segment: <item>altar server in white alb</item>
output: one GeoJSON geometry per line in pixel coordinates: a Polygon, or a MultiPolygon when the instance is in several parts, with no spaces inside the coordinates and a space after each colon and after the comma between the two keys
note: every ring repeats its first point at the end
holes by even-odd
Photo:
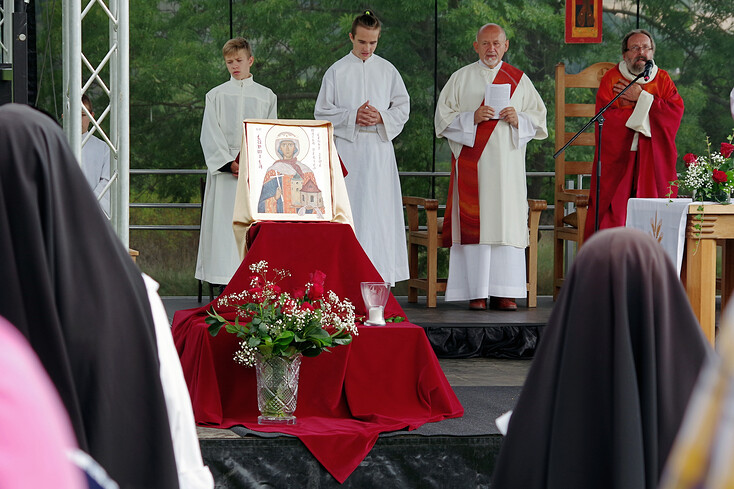
{"type": "Polygon", "coordinates": [[[228,283],[241,263],[233,231],[233,213],[239,170],[239,156],[243,133],[243,120],[247,118],[277,119],[277,97],[269,88],[255,82],[250,71],[254,58],[248,41],[239,37],[227,41],[222,49],[226,66],[231,76],[230,80],[214,88],[207,93],[200,140],[208,171],[203,205],[200,237],[195,278],[213,284],[224,285],[228,283]]]}
{"type": "Polygon", "coordinates": [[[400,182],[392,140],[399,135],[408,119],[410,99],[400,74],[390,62],[374,54],[381,32],[381,23],[373,13],[366,11],[354,19],[349,37],[353,46],[351,52],[332,65],[325,73],[315,107],[314,118],[330,121],[334,127],[335,143],[340,157],[347,170],[346,185],[352,211],[357,239],[384,280],[393,284],[409,277],[400,182]]]}
{"type": "Polygon", "coordinates": [[[447,301],[469,300],[470,309],[485,309],[488,296],[491,309],[516,310],[515,298],[526,296],[525,250],[529,240],[527,221],[528,210],[525,165],[526,144],[531,140],[547,138],[546,109],[540,96],[527,76],[521,70],[501,61],[509,46],[504,29],[497,24],[488,24],[479,29],[473,46],[480,60],[458,70],[452,75],[440,94],[435,117],[436,135],[447,138],[452,152],[451,178],[443,230],[444,246],[451,246],[448,283],[445,297],[447,301]],[[509,105],[503,108],[485,103],[485,93],[489,84],[509,89],[509,105]]]}
{"type": "MultiPolygon", "coordinates": [[[[81,168],[88,183],[92,189],[106,215],[110,217],[110,194],[109,190],[99,199],[100,195],[107,185],[110,180],[110,148],[104,141],[88,133],[91,121],[89,116],[82,110],[82,141],[81,168]]],[[[94,116],[93,106],[89,97],[86,94],[82,94],[82,102],[91,116],[94,116]]]]}

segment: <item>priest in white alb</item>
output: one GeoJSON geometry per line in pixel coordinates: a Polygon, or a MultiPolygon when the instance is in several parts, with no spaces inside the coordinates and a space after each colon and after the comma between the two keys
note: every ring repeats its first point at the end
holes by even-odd
{"type": "Polygon", "coordinates": [[[451,177],[443,230],[444,246],[450,246],[449,275],[445,297],[447,301],[469,300],[470,309],[486,309],[488,297],[490,309],[517,310],[515,298],[526,296],[526,275],[525,252],[529,239],[525,160],[526,144],[533,139],[547,138],[545,105],[528,77],[520,70],[501,60],[510,45],[504,29],[497,24],[486,24],[478,32],[473,46],[480,60],[456,71],[442,90],[437,105],[435,120],[436,135],[447,138],[452,152],[451,177]],[[488,84],[510,91],[507,107],[494,107],[484,102],[488,84]]]}
{"type": "Polygon", "coordinates": [[[400,74],[392,64],[374,53],[381,31],[381,23],[369,10],[355,19],[349,36],[353,46],[352,51],[329,68],[324,75],[314,112],[315,118],[329,121],[333,124],[336,148],[347,171],[346,182],[357,239],[384,281],[394,284],[409,277],[407,250],[400,184],[392,140],[400,134],[409,117],[409,96],[400,74]]]}

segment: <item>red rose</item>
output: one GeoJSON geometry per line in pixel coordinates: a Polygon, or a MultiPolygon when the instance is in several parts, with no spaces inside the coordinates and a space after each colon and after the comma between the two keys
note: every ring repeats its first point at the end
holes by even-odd
{"type": "Polygon", "coordinates": [[[697,158],[698,157],[694,154],[692,153],[688,153],[684,155],[683,159],[686,165],[687,166],[688,166],[696,162],[697,158]]]}
{"type": "Polygon", "coordinates": [[[287,301],[282,307],[281,309],[283,313],[287,315],[291,315],[296,309],[297,304],[295,302],[291,301],[287,301]]]}
{"type": "Polygon", "coordinates": [[[728,178],[726,173],[720,170],[713,170],[713,180],[718,183],[722,183],[727,182],[728,178]]]}
{"type": "Polygon", "coordinates": [[[727,143],[721,143],[720,153],[726,158],[730,157],[734,151],[734,145],[727,143]]]}
{"type": "Polygon", "coordinates": [[[305,294],[305,289],[301,287],[297,287],[299,288],[294,289],[293,294],[292,294],[295,299],[300,299],[304,298],[305,294]]]}
{"type": "Polygon", "coordinates": [[[259,287],[254,287],[247,291],[251,298],[254,303],[261,303],[263,300],[263,289],[259,287]]]}
{"type": "Polygon", "coordinates": [[[324,292],[324,288],[322,284],[314,283],[310,289],[309,293],[309,297],[312,299],[317,299],[322,297],[324,292]]]}
{"type": "Polygon", "coordinates": [[[314,284],[317,284],[323,286],[325,282],[326,274],[320,270],[316,270],[316,271],[311,273],[309,276],[309,281],[314,284]]]}
{"type": "Polygon", "coordinates": [[[304,311],[313,311],[314,309],[314,308],[312,304],[308,302],[305,302],[301,304],[300,309],[304,311]]]}
{"type": "Polygon", "coordinates": [[[272,284],[270,287],[271,292],[276,296],[280,294],[282,290],[281,287],[276,284],[272,284]]]}

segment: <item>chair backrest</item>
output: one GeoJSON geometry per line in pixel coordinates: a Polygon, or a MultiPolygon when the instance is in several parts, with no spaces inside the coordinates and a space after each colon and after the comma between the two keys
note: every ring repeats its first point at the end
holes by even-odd
{"type": "MultiPolygon", "coordinates": [[[[555,148],[558,152],[582,125],[578,125],[577,130],[567,130],[567,124],[573,117],[586,122],[595,115],[595,91],[590,94],[586,103],[566,102],[567,90],[575,88],[586,89],[598,89],[602,76],[616,64],[609,62],[599,62],[588,67],[577,74],[567,74],[563,63],[556,64],[555,83],[555,148]]],[[[565,151],[556,158],[555,165],[555,193],[568,192],[567,182],[581,175],[590,175],[592,170],[592,157],[584,161],[567,161],[565,151]]],[[[570,145],[595,147],[594,132],[594,125],[592,125],[570,145]]],[[[571,193],[580,193],[588,195],[588,190],[579,190],[580,185],[575,184],[571,193]]]]}
{"type": "MultiPolygon", "coordinates": [[[[560,291],[570,256],[569,242],[576,242],[576,251],[583,243],[585,225],[587,217],[589,190],[584,188],[583,177],[590,177],[593,164],[593,149],[595,145],[594,128],[593,123],[562,153],[557,156],[555,162],[554,205],[554,299],[560,291]],[[567,160],[570,154],[576,160],[567,160]],[[588,147],[585,151],[577,147],[588,147]]],[[[567,74],[563,63],[556,64],[555,129],[555,143],[556,151],[560,150],[596,113],[595,106],[596,91],[604,74],[613,67],[615,63],[601,62],[592,65],[577,74],[567,74]]]]}

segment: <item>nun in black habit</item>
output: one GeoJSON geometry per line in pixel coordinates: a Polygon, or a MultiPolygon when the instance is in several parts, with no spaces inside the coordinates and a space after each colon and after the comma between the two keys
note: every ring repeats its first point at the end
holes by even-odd
{"type": "Polygon", "coordinates": [[[493,489],[517,488],[528,489],[655,489],[684,414],[688,400],[704,360],[713,351],[705,339],[672,263],[661,246],[652,238],[638,231],[618,228],[596,233],[579,252],[551,315],[509,425],[493,476],[493,489]]]}
{"type": "Polygon", "coordinates": [[[0,282],[0,312],[26,336],[54,383],[68,412],[80,448],[90,454],[122,488],[176,489],[178,485],[171,435],[160,378],[153,319],[143,278],[106,220],[77,163],[60,128],[51,118],[27,106],[11,104],[0,107],[0,282]]]}

